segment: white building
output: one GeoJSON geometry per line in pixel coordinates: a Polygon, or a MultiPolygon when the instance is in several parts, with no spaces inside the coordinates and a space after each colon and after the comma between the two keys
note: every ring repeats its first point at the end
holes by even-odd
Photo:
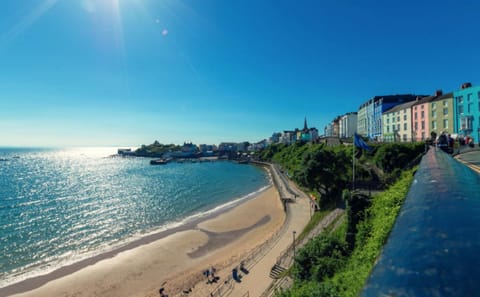
{"type": "Polygon", "coordinates": [[[342,138],[348,138],[353,137],[355,130],[356,132],[357,126],[357,113],[355,112],[351,112],[341,116],[339,124],[339,137],[342,138]]]}

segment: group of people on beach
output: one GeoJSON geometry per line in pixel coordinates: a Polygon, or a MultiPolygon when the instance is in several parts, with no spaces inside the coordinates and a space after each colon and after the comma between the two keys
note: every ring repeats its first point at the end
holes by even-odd
{"type": "Polygon", "coordinates": [[[205,275],[207,279],[207,284],[216,283],[218,281],[219,277],[215,275],[216,270],[215,267],[211,266],[210,267],[210,268],[205,270],[203,273],[204,277],[205,275]]]}

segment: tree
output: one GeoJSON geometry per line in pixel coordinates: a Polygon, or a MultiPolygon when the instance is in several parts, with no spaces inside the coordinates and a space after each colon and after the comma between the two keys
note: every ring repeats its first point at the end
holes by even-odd
{"type": "Polygon", "coordinates": [[[355,240],[357,232],[357,227],[358,223],[364,219],[365,215],[365,210],[371,205],[369,196],[356,192],[351,192],[345,189],[342,194],[342,198],[346,201],[346,205],[347,225],[346,240],[349,250],[353,250],[355,246],[355,240]]]}
{"type": "Polygon", "coordinates": [[[300,168],[295,175],[297,181],[304,186],[318,191],[323,197],[326,202],[331,201],[336,198],[339,198],[342,190],[346,187],[349,180],[350,161],[343,150],[337,153],[333,150],[323,146],[317,146],[315,149],[307,151],[303,156],[300,168]]]}
{"type": "Polygon", "coordinates": [[[336,237],[329,235],[320,234],[320,235],[311,240],[301,249],[299,251],[295,258],[294,275],[297,280],[303,281],[310,280],[321,281],[331,276],[339,269],[343,267],[345,258],[348,252],[345,242],[340,240],[336,237]]]}

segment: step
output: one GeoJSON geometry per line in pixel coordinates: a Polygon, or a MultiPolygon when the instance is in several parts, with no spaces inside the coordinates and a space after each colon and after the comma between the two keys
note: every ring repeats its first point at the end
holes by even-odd
{"type": "Polygon", "coordinates": [[[271,268],[270,277],[274,279],[278,279],[283,272],[287,269],[277,264],[276,264],[271,268]]]}

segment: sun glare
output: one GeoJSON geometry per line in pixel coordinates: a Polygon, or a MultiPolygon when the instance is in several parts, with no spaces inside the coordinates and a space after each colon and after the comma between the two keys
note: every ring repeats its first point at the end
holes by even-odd
{"type": "Polygon", "coordinates": [[[30,13],[23,18],[10,29],[7,33],[0,37],[0,46],[6,44],[15,38],[20,34],[26,30],[31,26],[44,14],[56,4],[59,0],[44,0],[39,3],[30,13]]]}

